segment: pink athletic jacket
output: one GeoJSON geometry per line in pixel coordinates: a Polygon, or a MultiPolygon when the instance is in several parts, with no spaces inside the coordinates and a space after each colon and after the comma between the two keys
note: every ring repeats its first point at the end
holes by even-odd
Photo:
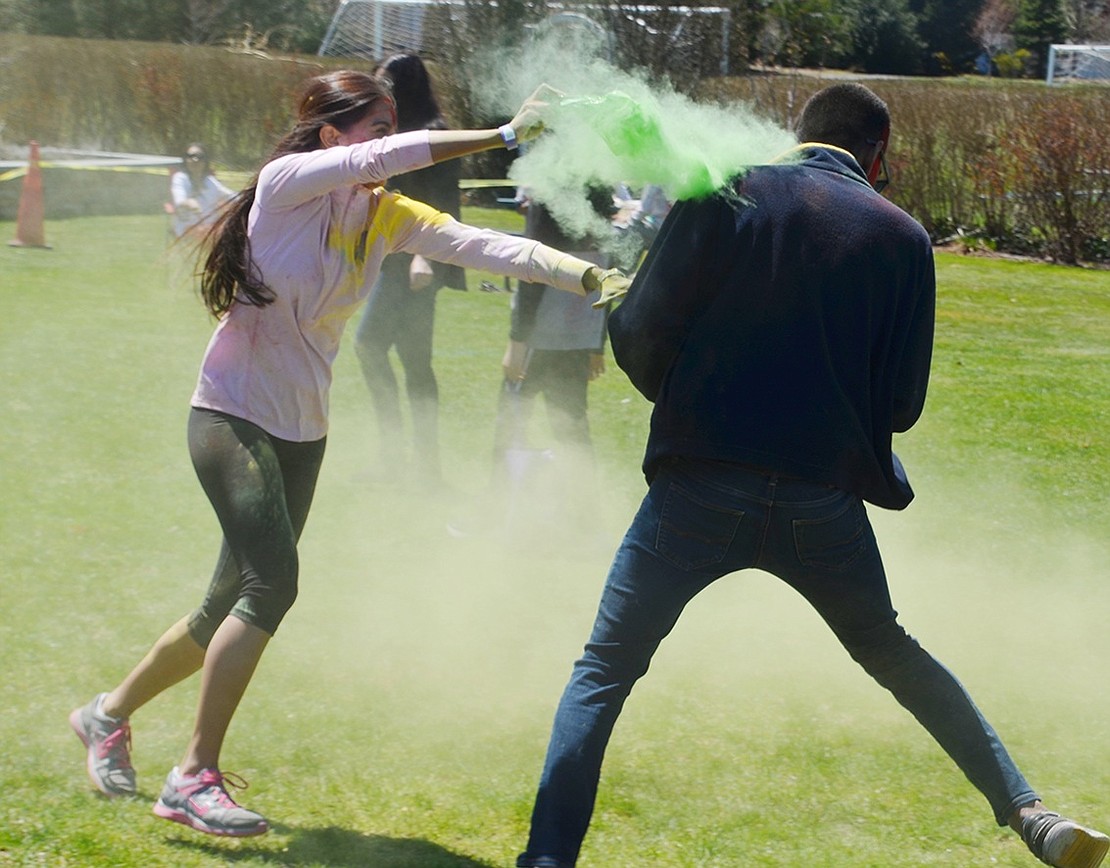
{"type": "Polygon", "coordinates": [[[592,264],[528,239],[471,227],[429,207],[378,186],[389,177],[432,164],[427,131],[414,131],[358,144],[284,156],[267,164],[261,172],[248,226],[252,259],[274,296],[274,303],[261,307],[235,303],[218,324],[205,354],[191,405],[223,412],[251,421],[279,439],[304,442],[326,435],[331,370],[346,322],[370,292],[386,254],[402,251],[583,294],[582,277],[592,264]]]}

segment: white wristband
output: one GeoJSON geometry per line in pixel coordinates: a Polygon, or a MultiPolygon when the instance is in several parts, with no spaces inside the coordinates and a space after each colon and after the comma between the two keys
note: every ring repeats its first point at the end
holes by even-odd
{"type": "Polygon", "coordinates": [[[500,136],[508,150],[516,150],[518,147],[517,135],[511,125],[506,124],[498,128],[500,136]]]}

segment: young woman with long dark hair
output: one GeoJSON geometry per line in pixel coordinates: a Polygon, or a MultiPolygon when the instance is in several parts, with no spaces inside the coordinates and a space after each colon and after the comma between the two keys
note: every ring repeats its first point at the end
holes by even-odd
{"type": "Polygon", "coordinates": [[[390,176],[483,150],[506,147],[539,134],[544,95],[538,90],[505,127],[472,131],[424,130],[393,135],[397,119],[387,83],[361,72],[339,71],[309,80],[300,102],[297,121],[253,180],[230,204],[209,232],[200,293],[218,323],[203,360],[190,411],[188,438],[193,465],[222,526],[223,544],[208,591],[200,607],[170,627],[119,684],[72,713],[69,721],[87,748],[87,768],[93,783],[106,795],[134,794],[129,716],[163,691],[200,669],[200,694],[192,738],[153,808],[156,815],[213,835],[250,836],[268,831],[265,818],[233,802],[224,783],[236,783],[219,770],[220,751],[227,729],[264,649],[297,595],[299,537],[305,524],[324,450],[331,370],[345,322],[370,293],[384,255],[399,250],[556,286],[577,293],[628,280],[534,241],[466,226],[427,206],[383,189],[390,176]]]}

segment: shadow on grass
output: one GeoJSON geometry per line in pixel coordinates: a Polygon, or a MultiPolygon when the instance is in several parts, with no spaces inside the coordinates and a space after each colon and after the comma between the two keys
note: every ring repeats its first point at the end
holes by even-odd
{"type": "Polygon", "coordinates": [[[247,839],[238,839],[234,848],[204,840],[170,839],[168,845],[207,854],[225,864],[252,860],[263,864],[284,866],[319,865],[331,868],[444,868],[494,868],[494,864],[457,854],[427,840],[364,834],[336,827],[306,828],[278,827],[273,830],[286,840],[280,849],[261,846],[261,838],[257,844],[247,839]]]}

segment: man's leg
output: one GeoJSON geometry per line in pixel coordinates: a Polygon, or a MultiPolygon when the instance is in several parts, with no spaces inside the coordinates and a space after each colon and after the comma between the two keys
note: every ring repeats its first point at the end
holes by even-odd
{"type": "Polygon", "coordinates": [[[643,552],[631,529],[615,558],[602,597],[593,631],[582,657],[577,662],[558,706],[534,808],[528,848],[520,864],[528,865],[528,856],[556,856],[561,863],[574,864],[592,815],[603,757],[613,728],[634,683],[646,672],[651,658],[661,639],[670,631],[687,601],[703,586],[671,573],[677,580],[672,582],[656,573],[649,554],[643,552]]]}
{"type": "Polygon", "coordinates": [[[897,623],[878,546],[861,500],[845,492],[797,481],[781,483],[775,500],[763,567],[784,579],[803,595],[830,626],[853,659],[919,721],[988,800],[1000,825],[1005,825],[1018,807],[1038,799],[1008,754],[1003,744],[958,680],[925,650],[897,623]]]}
{"type": "Polygon", "coordinates": [[[1046,810],[1009,755],[1001,741],[955,676],[917,644],[896,621],[878,548],[862,503],[849,494],[816,488],[799,482],[788,484],[778,493],[765,552],[775,562],[758,564],[779,575],[800,591],[828,623],[853,658],[922,724],[990,804],[999,825],[1010,825],[1040,861],[1058,868],[1097,868],[1110,848],[1110,837],[1046,810]]]}
{"type": "Polygon", "coordinates": [[[635,682],[645,673],[657,646],[673,627],[687,602],[719,576],[747,566],[762,522],[746,515],[738,500],[726,504],[714,503],[721,490],[699,486],[697,480],[665,470],[656,477],[616,555],[601,598],[593,630],[583,656],[576,663],[557,710],[534,808],[528,846],[517,865],[530,866],[543,856],[571,866],[575,862],[592,815],[603,756],[615,722],[635,682]]]}

